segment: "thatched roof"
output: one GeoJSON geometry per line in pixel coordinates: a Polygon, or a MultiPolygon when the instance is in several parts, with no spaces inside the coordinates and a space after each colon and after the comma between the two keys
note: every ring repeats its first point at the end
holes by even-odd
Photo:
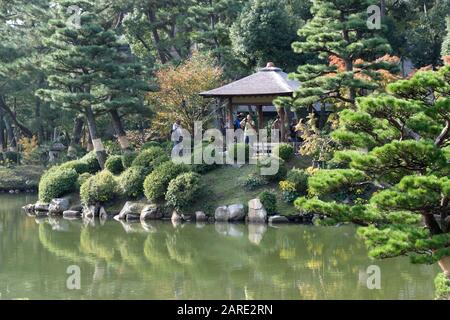
{"type": "Polygon", "coordinates": [[[301,84],[297,81],[288,79],[288,74],[284,72],[279,68],[275,67],[272,63],[268,63],[266,67],[262,69],[258,72],[249,76],[226,85],[212,90],[200,93],[201,96],[206,97],[221,97],[244,96],[290,96],[301,84]]]}

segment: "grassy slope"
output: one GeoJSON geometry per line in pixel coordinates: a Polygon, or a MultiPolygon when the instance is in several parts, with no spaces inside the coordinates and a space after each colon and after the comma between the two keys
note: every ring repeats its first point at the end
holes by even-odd
{"type": "MultiPolygon", "coordinates": [[[[247,165],[238,168],[227,166],[214,170],[204,175],[204,180],[207,187],[205,192],[205,196],[200,200],[194,204],[192,212],[199,210],[204,211],[208,214],[213,214],[216,208],[223,205],[227,205],[239,203],[247,204],[249,200],[256,198],[263,190],[268,190],[276,193],[278,197],[277,205],[279,213],[286,215],[295,214],[296,210],[292,204],[287,204],[282,200],[280,191],[277,183],[271,184],[255,190],[249,191],[244,189],[240,184],[247,176],[255,170],[255,165],[247,165]]],[[[311,162],[308,158],[296,158],[288,164],[289,168],[295,167],[300,168],[305,168],[310,166],[311,162]]]]}
{"type": "Polygon", "coordinates": [[[4,167],[0,167],[0,191],[18,190],[22,191],[32,189],[37,189],[38,184],[39,180],[45,169],[45,168],[41,166],[23,165],[10,168],[4,167]]]}

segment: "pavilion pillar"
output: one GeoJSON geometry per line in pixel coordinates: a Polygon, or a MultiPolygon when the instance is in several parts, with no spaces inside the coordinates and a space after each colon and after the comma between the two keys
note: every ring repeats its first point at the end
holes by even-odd
{"type": "Polygon", "coordinates": [[[286,112],[284,107],[279,107],[277,111],[280,118],[281,126],[280,130],[281,140],[280,142],[285,142],[286,140],[286,112]]]}
{"type": "Polygon", "coordinates": [[[232,98],[228,98],[227,113],[227,129],[232,129],[234,128],[233,123],[233,109],[232,98]]]}
{"type": "Polygon", "coordinates": [[[263,129],[263,121],[264,123],[263,114],[263,107],[262,105],[258,105],[257,107],[258,121],[258,128],[259,130],[263,129]]]}

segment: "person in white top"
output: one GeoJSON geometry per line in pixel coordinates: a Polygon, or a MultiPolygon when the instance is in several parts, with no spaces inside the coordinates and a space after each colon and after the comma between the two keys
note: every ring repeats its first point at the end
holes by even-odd
{"type": "Polygon", "coordinates": [[[172,142],[174,142],[175,145],[179,144],[182,140],[182,129],[181,122],[180,120],[176,120],[176,121],[172,126],[171,134],[172,142]]]}

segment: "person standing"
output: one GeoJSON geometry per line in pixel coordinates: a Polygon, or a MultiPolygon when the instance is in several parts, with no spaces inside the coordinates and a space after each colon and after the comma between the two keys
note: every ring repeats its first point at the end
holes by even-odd
{"type": "Polygon", "coordinates": [[[255,139],[257,134],[256,130],[256,126],[250,114],[248,114],[246,118],[240,123],[241,128],[245,129],[244,130],[244,140],[246,144],[249,144],[251,139],[255,139]]]}
{"type": "Polygon", "coordinates": [[[179,119],[172,125],[171,134],[171,139],[174,144],[175,145],[176,145],[182,142],[182,129],[181,122],[179,119]]]}

